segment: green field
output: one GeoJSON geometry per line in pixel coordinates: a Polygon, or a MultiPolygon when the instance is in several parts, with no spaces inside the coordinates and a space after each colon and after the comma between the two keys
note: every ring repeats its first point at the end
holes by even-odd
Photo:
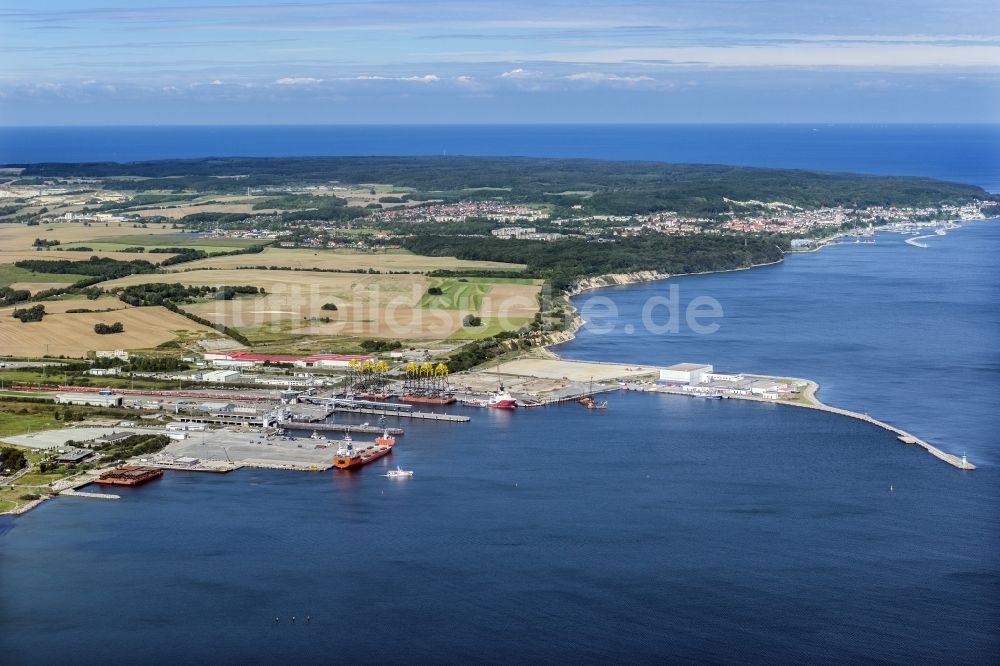
{"type": "Polygon", "coordinates": [[[464,341],[475,340],[493,336],[505,331],[519,328],[531,322],[531,318],[509,318],[505,320],[499,318],[483,317],[482,319],[483,325],[476,327],[464,327],[447,338],[450,341],[464,341]]]}
{"type": "Polygon", "coordinates": [[[61,427],[62,423],[54,418],[52,412],[54,411],[52,405],[32,405],[32,407],[42,407],[37,411],[29,409],[29,413],[20,414],[20,410],[8,411],[0,410],[0,438],[18,434],[61,427]]]}
{"type": "Polygon", "coordinates": [[[489,289],[489,282],[475,282],[469,281],[461,282],[457,279],[445,278],[431,278],[429,282],[429,287],[439,287],[443,293],[439,295],[425,293],[417,304],[418,308],[447,309],[459,309],[477,311],[481,309],[483,297],[489,289]]]}
{"type": "MultiPolygon", "coordinates": [[[[14,283],[21,282],[58,282],[68,284],[75,282],[82,279],[87,276],[71,274],[61,274],[41,273],[35,272],[17,267],[12,264],[0,264],[0,287],[6,287],[14,283]]],[[[44,256],[48,259],[49,255],[44,256]]]]}

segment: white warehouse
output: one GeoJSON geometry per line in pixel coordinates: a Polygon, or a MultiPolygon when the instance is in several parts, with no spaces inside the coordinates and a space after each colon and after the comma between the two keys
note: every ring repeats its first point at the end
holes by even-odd
{"type": "Polygon", "coordinates": [[[713,371],[713,366],[707,364],[685,363],[681,363],[660,369],[660,381],[681,383],[693,385],[701,383],[706,380],[706,375],[713,371]]]}
{"type": "Polygon", "coordinates": [[[217,383],[226,383],[238,381],[242,374],[236,370],[215,370],[213,371],[208,371],[203,373],[201,379],[206,382],[217,383]]]}

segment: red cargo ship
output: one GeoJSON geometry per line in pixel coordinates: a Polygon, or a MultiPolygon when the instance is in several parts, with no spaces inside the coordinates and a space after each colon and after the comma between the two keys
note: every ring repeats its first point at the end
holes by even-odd
{"type": "Polygon", "coordinates": [[[359,448],[355,448],[348,434],[341,443],[333,460],[333,465],[340,469],[348,469],[361,466],[386,455],[391,452],[391,446],[374,443],[363,445],[359,448]]]}

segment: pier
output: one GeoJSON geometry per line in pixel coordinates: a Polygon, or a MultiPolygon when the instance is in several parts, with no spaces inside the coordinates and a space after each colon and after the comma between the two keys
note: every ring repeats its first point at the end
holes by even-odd
{"type": "Polygon", "coordinates": [[[381,434],[386,431],[391,435],[398,436],[404,434],[404,429],[396,427],[387,427],[359,424],[346,424],[315,422],[293,421],[285,421],[278,424],[282,429],[289,430],[304,430],[343,432],[350,433],[381,434]]]}
{"type": "Polygon", "coordinates": [[[458,422],[468,422],[472,420],[469,416],[439,413],[413,411],[361,406],[349,406],[341,404],[332,406],[332,411],[336,412],[356,414],[365,414],[369,415],[418,419],[439,421],[458,422]]]}
{"type": "MultiPolygon", "coordinates": [[[[968,461],[965,456],[958,456],[945,452],[922,439],[910,433],[890,424],[865,414],[827,405],[814,398],[815,391],[819,388],[815,382],[809,381],[809,385],[803,394],[811,403],[776,400],[749,395],[724,394],[719,397],[726,399],[732,399],[753,401],[768,404],[774,404],[812,409],[840,415],[866,422],[894,433],[898,440],[906,444],[919,446],[935,457],[959,469],[966,470],[973,470],[977,467],[968,461]]],[[[659,387],[656,392],[692,397],[694,394],[680,390],[667,390],[659,387]]]]}
{"type": "Polygon", "coordinates": [[[122,498],[118,495],[105,493],[99,493],[83,491],[79,491],[72,489],[68,489],[59,493],[60,496],[81,497],[86,498],[106,500],[118,500],[122,498]]]}
{"type": "Polygon", "coordinates": [[[973,470],[977,467],[968,461],[966,457],[947,453],[908,432],[868,415],[826,405],[821,403],[812,405],[799,403],[779,402],[779,404],[795,405],[842,415],[864,421],[894,433],[901,442],[919,446],[935,457],[961,470],[973,470]]]}

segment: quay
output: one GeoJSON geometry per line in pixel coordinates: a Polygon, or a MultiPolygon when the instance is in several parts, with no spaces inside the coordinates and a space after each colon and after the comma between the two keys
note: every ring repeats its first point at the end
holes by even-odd
{"type": "MultiPolygon", "coordinates": [[[[417,419],[454,422],[468,422],[472,420],[469,416],[440,413],[411,411],[361,406],[349,406],[340,404],[332,405],[332,411],[345,413],[375,415],[376,416],[388,416],[417,419]]],[[[381,433],[381,428],[377,430],[381,433]]]]}
{"type": "Polygon", "coordinates": [[[345,424],[303,421],[283,421],[278,424],[279,427],[286,430],[301,430],[328,431],[352,433],[379,434],[387,432],[391,435],[398,436],[404,434],[404,429],[396,427],[384,427],[365,424],[345,424]]]}
{"type": "MultiPolygon", "coordinates": [[[[357,414],[364,414],[385,417],[389,416],[407,418],[442,421],[459,422],[467,422],[471,420],[469,416],[464,416],[440,413],[413,411],[411,404],[363,400],[350,398],[314,398],[305,399],[314,405],[321,405],[326,409],[326,417],[335,412],[357,414]]],[[[394,434],[390,428],[390,434],[394,434]]]]}
{"type": "MultiPolygon", "coordinates": [[[[689,396],[696,395],[689,390],[660,385],[654,387],[650,380],[657,378],[676,381],[675,375],[712,367],[706,365],[684,364],[663,368],[657,366],[570,360],[556,357],[525,357],[503,362],[496,371],[472,371],[461,375],[464,382],[477,388],[495,386],[499,375],[503,375],[509,390],[528,397],[524,404],[531,407],[576,401],[581,395],[609,390],[605,382],[615,382],[622,386],[639,384],[634,390],[641,390],[689,396]],[[549,393],[551,397],[546,398],[539,393],[549,393]],[[593,388],[587,391],[588,381],[593,388]]],[[[776,393],[771,396],[730,392],[723,389],[713,390],[710,385],[698,392],[724,398],[815,409],[863,421],[894,433],[901,442],[918,446],[940,460],[962,470],[973,470],[977,467],[964,457],[948,453],[909,432],[863,413],[826,405],[814,396],[820,385],[810,380],[793,379],[803,385],[800,400],[781,400],[776,393]]],[[[770,376],[745,374],[748,380],[763,380],[778,384],[785,382],[784,378],[770,376]]]]}

